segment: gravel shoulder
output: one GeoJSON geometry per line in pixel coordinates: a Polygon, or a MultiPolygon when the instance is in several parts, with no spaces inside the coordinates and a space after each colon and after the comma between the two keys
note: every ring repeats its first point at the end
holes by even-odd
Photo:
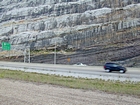
{"type": "Polygon", "coordinates": [[[53,85],[44,84],[36,83],[21,81],[5,79],[0,79],[0,105],[140,105],[140,99],[135,97],[122,95],[118,95],[105,93],[103,92],[86,90],[78,89],[72,89],[64,87],[53,85]]]}

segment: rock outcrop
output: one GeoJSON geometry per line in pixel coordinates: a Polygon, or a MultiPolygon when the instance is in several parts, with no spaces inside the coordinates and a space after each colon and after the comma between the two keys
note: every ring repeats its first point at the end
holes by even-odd
{"type": "MultiPolygon", "coordinates": [[[[53,46],[57,45],[60,48],[64,50],[69,49],[79,50],[83,50],[94,49],[100,47],[100,51],[106,53],[101,56],[105,57],[99,61],[116,60],[126,60],[140,55],[140,0],[0,0],[0,40],[1,42],[5,41],[11,43],[12,50],[21,50],[29,47],[32,49],[48,49],[53,46]]],[[[91,52],[89,55],[93,53],[91,52]]]]}

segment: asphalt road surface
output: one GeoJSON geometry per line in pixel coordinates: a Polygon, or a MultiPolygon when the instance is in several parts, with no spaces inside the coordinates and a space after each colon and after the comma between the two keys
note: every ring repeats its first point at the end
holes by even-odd
{"type": "Polygon", "coordinates": [[[124,74],[120,74],[122,73],[116,72],[106,73],[102,66],[83,66],[69,65],[65,65],[49,64],[32,63],[10,62],[0,62],[0,68],[15,70],[22,70],[28,72],[34,72],[48,74],[53,74],[65,76],[81,77],[86,78],[98,78],[108,80],[108,79],[124,81],[126,80],[133,81],[140,81],[140,68],[127,68],[127,72],[124,74]]]}

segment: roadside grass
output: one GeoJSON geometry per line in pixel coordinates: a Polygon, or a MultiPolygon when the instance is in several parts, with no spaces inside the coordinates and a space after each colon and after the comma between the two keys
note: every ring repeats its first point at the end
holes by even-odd
{"type": "Polygon", "coordinates": [[[72,88],[78,89],[93,90],[97,90],[110,93],[117,94],[122,94],[136,96],[140,97],[140,82],[136,82],[124,81],[125,82],[109,80],[107,81],[99,79],[95,79],[79,78],[69,77],[54,75],[45,74],[33,73],[21,71],[8,70],[0,69],[0,79],[8,78],[9,79],[19,80],[31,82],[41,83],[46,84],[50,84],[62,86],[72,88]]]}

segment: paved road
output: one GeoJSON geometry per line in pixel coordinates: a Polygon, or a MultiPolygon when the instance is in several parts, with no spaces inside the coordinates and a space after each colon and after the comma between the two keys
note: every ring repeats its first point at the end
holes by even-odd
{"type": "Polygon", "coordinates": [[[29,63],[13,62],[0,62],[0,68],[15,70],[22,70],[28,72],[35,72],[47,74],[56,74],[66,76],[82,77],[85,78],[98,78],[108,80],[108,79],[117,80],[126,81],[124,80],[136,81],[140,81],[140,68],[127,68],[128,71],[124,74],[120,74],[119,72],[106,73],[103,68],[104,67],[98,66],[83,66],[67,65],[61,65],[47,64],[33,63],[29,63]]]}

